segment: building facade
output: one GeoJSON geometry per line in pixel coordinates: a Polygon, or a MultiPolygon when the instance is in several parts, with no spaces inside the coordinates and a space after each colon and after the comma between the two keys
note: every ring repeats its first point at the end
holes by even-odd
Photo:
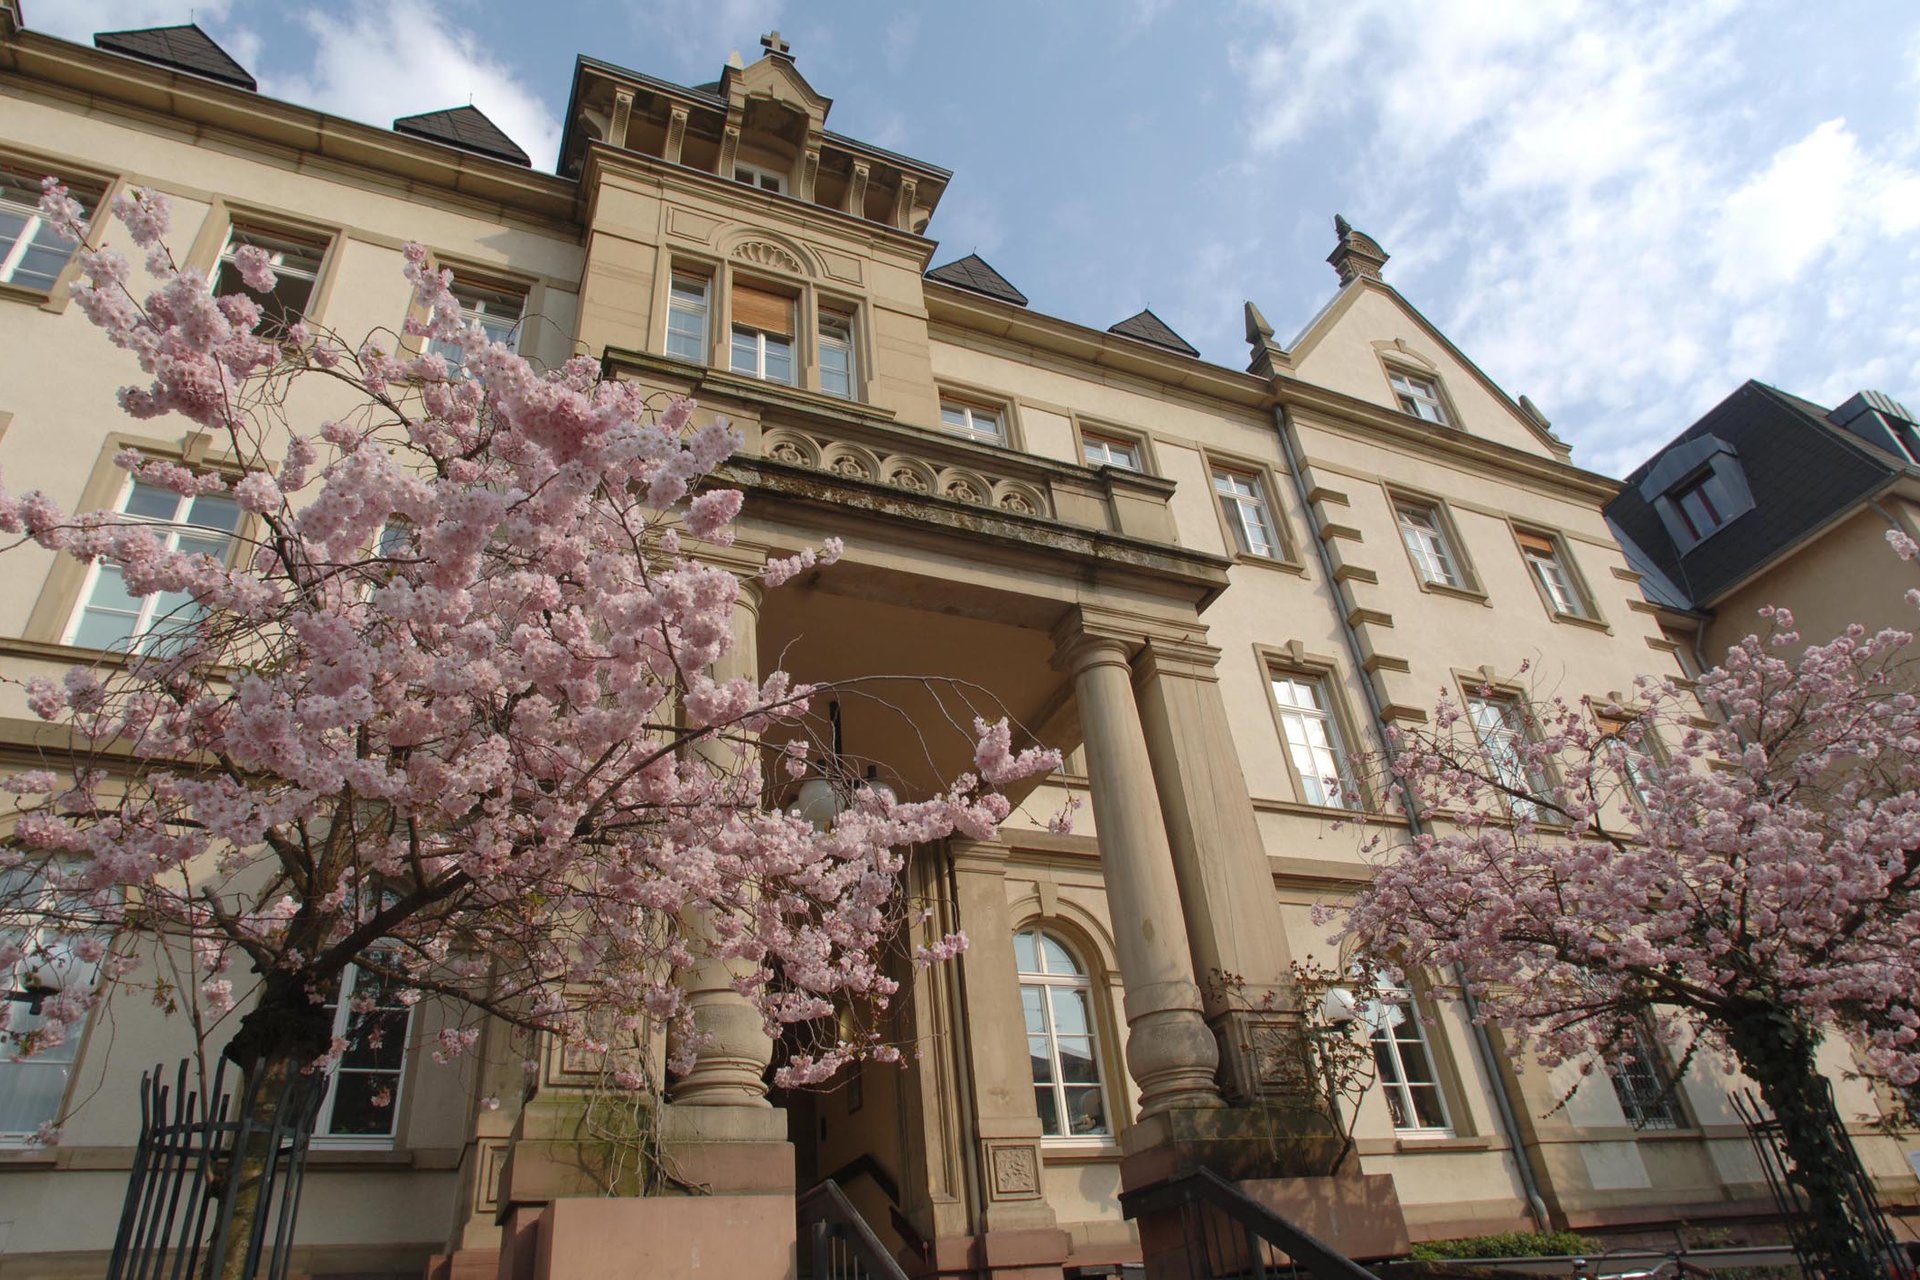
{"type": "MultiPolygon", "coordinates": [[[[716,1195],[612,1198],[586,1129],[596,1070],[554,1046],[527,1089],[515,1054],[438,1067],[421,1048],[445,1013],[374,1003],[404,1048],[343,1064],[324,1108],[301,1217],[299,1264],[312,1275],[588,1275],[631,1235],[720,1249],[792,1251],[795,1194],[831,1177],[917,1274],[1060,1277],[1155,1255],[1118,1196],[1195,1162],[1259,1182],[1284,1206],[1364,1209],[1340,1242],[1369,1257],[1429,1239],[1553,1225],[1622,1234],[1746,1226],[1771,1208],[1723,1079],[1698,1062],[1669,1090],[1656,1046],[1641,1063],[1542,1071],[1469,1023],[1440,980],[1387,996],[1369,1023],[1380,1077],[1356,1116],[1357,1158],[1335,1171],[1275,1145],[1299,1126],[1290,965],[1341,962],[1312,909],[1365,883],[1364,837],[1405,823],[1346,763],[1447,691],[1472,703],[1489,741],[1523,730],[1530,692],[1615,701],[1639,672],[1681,674],[1681,650],[1603,515],[1621,486],[1579,468],[1530,403],[1507,396],[1385,280],[1382,247],[1339,221],[1331,298],[1288,344],[1248,305],[1249,369],[1210,365],[1148,310],[1101,330],[1044,314],[979,258],[939,263],[928,231],[950,174],[828,130],[829,107],[775,33],[761,58],[688,88],[585,57],[576,66],[557,175],[539,173],[471,107],[370,128],[269,99],[196,28],[108,36],[90,48],[37,34],[0,2],[0,206],[1,462],[10,483],[81,509],[117,508],[224,550],[234,519],[217,508],[153,511],[110,461],[125,446],[211,468],[222,460],[177,420],[128,420],[110,396],[131,367],[67,302],[65,256],[36,223],[32,187],[56,173],[95,211],[130,184],[172,199],[175,245],[221,289],[242,286],[222,266],[241,243],[269,249],[283,277],[273,306],[345,334],[400,327],[409,305],[399,246],[416,239],[456,272],[469,314],[548,365],[576,353],[731,419],[747,438],[730,478],[747,492],[738,567],[840,535],[845,557],[741,609],[735,663],[770,656],[808,682],[882,673],[971,681],[1069,761],[994,839],[916,851],[911,885],[975,941],[960,961],[914,975],[892,1032],[922,1050],[909,1069],[864,1068],[819,1091],[770,1096],[762,1075],[773,1050],[716,972],[687,976],[711,1043],[653,1111],[678,1182],[716,1195]],[[1074,796],[1090,801],[1071,836],[1035,820],[1074,796]]],[[[178,1022],[130,999],[112,1002],[55,1058],[0,1065],[0,1276],[99,1275],[130,1165],[139,1072],[191,1047],[178,1022]],[[42,1121],[61,1125],[57,1148],[24,1141],[42,1121]]],[[[0,561],[0,661],[15,680],[124,650],[149,607],[91,571],[27,547],[0,561]]],[[[847,703],[845,742],[909,796],[964,768],[961,745],[915,731],[943,710],[913,691],[887,705],[847,703]]],[[[54,750],[14,683],[0,687],[0,751],[22,766],[54,750]]],[[[1890,1203],[1920,1202],[1904,1141],[1861,1135],[1862,1152],[1890,1203]]],[[[1871,1090],[1841,1083],[1849,1114],[1878,1114],[1871,1090]]]]}

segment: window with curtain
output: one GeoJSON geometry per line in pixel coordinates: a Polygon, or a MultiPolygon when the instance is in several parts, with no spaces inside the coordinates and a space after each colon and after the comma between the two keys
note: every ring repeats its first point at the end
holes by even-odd
{"type": "Polygon", "coordinates": [[[1086,969],[1064,942],[1035,926],[1015,933],[1014,944],[1036,1101],[1045,1136],[1053,1138],[1108,1138],[1111,1134],[1095,1030],[1091,981],[1086,969]]]}
{"type": "Polygon", "coordinates": [[[1446,527],[1437,507],[1428,503],[1402,499],[1394,502],[1396,516],[1404,544],[1423,580],[1429,583],[1453,587],[1465,587],[1466,581],[1448,537],[1446,527]]]}
{"type": "Polygon", "coordinates": [[[1371,1033],[1379,1081],[1397,1132],[1451,1133],[1452,1126],[1427,1037],[1411,991],[1383,989],[1378,999],[1369,1002],[1363,1014],[1371,1033]]]}
{"type": "MultiPolygon", "coordinates": [[[[1525,711],[1517,697],[1509,695],[1490,694],[1471,697],[1467,700],[1467,711],[1492,778],[1510,790],[1536,795],[1544,794],[1549,788],[1549,780],[1540,766],[1529,762],[1527,755],[1530,738],[1525,711]]],[[[1503,800],[1514,817],[1538,817],[1538,806],[1529,801],[1508,796],[1503,800]]]]}
{"type": "Polygon", "coordinates": [[[1216,467],[1211,474],[1215,489],[1238,553],[1270,559],[1281,559],[1281,550],[1272,515],[1264,494],[1264,488],[1258,476],[1245,472],[1216,467]]]}
{"type": "Polygon", "coordinates": [[[1587,619],[1592,615],[1571,568],[1566,550],[1558,539],[1548,534],[1522,530],[1517,535],[1528,568],[1555,614],[1587,619]]]}
{"type": "Polygon", "coordinates": [[[1348,755],[1333,708],[1327,681],[1323,676],[1297,672],[1273,671],[1270,677],[1291,761],[1301,786],[1303,802],[1316,805],[1359,808],[1361,796],[1348,767],[1348,755]]]}
{"type": "Polygon", "coordinates": [[[15,1061],[32,1034],[45,1025],[44,1001],[68,989],[91,989],[99,979],[99,962],[81,959],[78,937],[55,928],[50,921],[57,908],[57,896],[39,867],[23,865],[0,870],[0,899],[23,906],[22,918],[38,921],[23,930],[0,928],[0,949],[10,954],[17,945],[21,957],[10,966],[0,967],[0,996],[10,1003],[9,1023],[0,1033],[0,1144],[19,1143],[33,1138],[42,1125],[58,1122],[85,1025],[69,1026],[62,1042],[15,1061]]]}

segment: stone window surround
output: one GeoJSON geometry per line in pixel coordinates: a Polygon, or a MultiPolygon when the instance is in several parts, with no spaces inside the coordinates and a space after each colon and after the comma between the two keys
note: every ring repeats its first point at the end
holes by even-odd
{"type": "Polygon", "coordinates": [[[1411,349],[1402,337],[1390,343],[1374,342],[1375,354],[1380,363],[1382,383],[1386,389],[1388,406],[1392,412],[1428,427],[1464,434],[1465,429],[1462,418],[1448,390],[1446,381],[1436,363],[1411,349]],[[1392,386],[1391,375],[1396,372],[1432,383],[1446,419],[1444,423],[1436,423],[1407,411],[1400,406],[1397,389],[1392,386]]]}
{"type": "Polygon", "coordinates": [[[1349,712],[1345,682],[1338,662],[1333,657],[1308,652],[1297,639],[1278,648],[1255,643],[1253,652],[1274,721],[1279,749],[1298,804],[1332,812],[1356,814],[1375,811],[1375,797],[1365,778],[1349,773],[1355,791],[1353,806],[1319,806],[1305,800],[1303,784],[1286,738],[1283,707],[1272,687],[1272,679],[1279,674],[1316,680],[1327,704],[1321,709],[1331,720],[1345,750],[1351,755],[1363,741],[1349,712]]]}
{"type": "Polygon", "coordinates": [[[675,246],[655,279],[653,316],[646,349],[676,360],[667,347],[668,314],[671,306],[671,281],[674,274],[703,277],[708,283],[706,367],[724,372],[731,370],[732,290],[736,280],[795,296],[794,328],[795,388],[861,403],[866,371],[872,369],[866,299],[856,294],[827,287],[812,279],[776,273],[723,256],[694,253],[675,246]],[[849,398],[821,390],[818,347],[821,313],[846,319],[850,326],[852,360],[855,373],[853,393],[849,398]]]}
{"type": "Polygon", "coordinates": [[[1019,452],[1026,452],[1015,398],[974,385],[938,379],[936,388],[940,405],[953,404],[998,415],[1002,436],[998,445],[975,436],[955,432],[942,421],[937,421],[935,429],[947,435],[984,445],[1019,452]]]}
{"type": "MultiPolygon", "coordinates": [[[[1487,757],[1484,742],[1472,714],[1471,703],[1478,701],[1506,704],[1514,708],[1522,719],[1518,731],[1530,742],[1536,734],[1532,701],[1524,687],[1494,675],[1491,666],[1475,671],[1455,669],[1453,674],[1459,694],[1463,721],[1484,761],[1492,768],[1494,763],[1487,757]]],[[[1542,760],[1538,766],[1538,776],[1529,779],[1529,784],[1547,791],[1559,782],[1559,776],[1551,760],[1542,760]]],[[[1557,826],[1559,821],[1556,815],[1544,810],[1534,818],[1539,827],[1557,826]]],[[[1507,821],[1507,815],[1503,812],[1490,815],[1495,821],[1507,821]]],[[[1506,797],[1495,797],[1504,811],[1506,805],[1506,797]]]]}
{"type": "MultiPolygon", "coordinates": [[[[1009,965],[1016,983],[1022,980],[1011,954],[1011,938],[1026,930],[1052,932],[1087,970],[1090,1014],[1097,1065],[1108,1115],[1108,1133],[1094,1136],[1041,1136],[1048,1164],[1058,1160],[1092,1160],[1117,1158],[1123,1133],[1134,1123],[1138,1098],[1123,1058],[1128,1030],[1120,1013],[1125,993],[1116,956],[1103,926],[1076,904],[1061,900],[1059,885],[1045,873],[1034,878],[1034,893],[1010,900],[1009,965]]],[[[1010,860],[1008,874],[1011,881],[1030,878],[1017,851],[1010,860]]],[[[1020,1036],[1021,1060],[1026,1061],[1024,1033],[1020,1036]]]]}
{"type": "Polygon", "coordinates": [[[1573,542],[1561,531],[1545,525],[1509,519],[1508,524],[1528,578],[1549,615],[1555,621],[1612,632],[1601,613],[1595,593],[1572,552],[1573,542]],[[1574,614],[1560,610],[1541,581],[1531,562],[1524,540],[1528,536],[1552,543],[1556,560],[1586,613],[1574,614]]]}
{"type": "Polygon", "coordinates": [[[267,206],[236,202],[225,196],[215,196],[181,264],[185,268],[201,270],[209,281],[215,280],[223,251],[236,224],[268,234],[284,235],[317,241],[325,245],[310,298],[301,318],[315,324],[323,324],[329,301],[339,276],[343,245],[347,237],[345,229],[301,215],[267,206]]]}
{"type": "MultiPolygon", "coordinates": [[[[98,195],[97,203],[90,209],[85,238],[77,248],[99,249],[112,220],[108,210],[111,200],[125,191],[126,181],[121,175],[86,164],[8,144],[0,153],[0,164],[21,172],[57,175],[70,186],[77,184],[98,195]]],[[[79,272],[75,257],[70,255],[52,288],[46,292],[9,284],[0,284],[0,300],[24,303],[55,314],[63,313],[70,298],[70,287],[79,272]]]]}
{"type": "Polygon", "coordinates": [[[1161,475],[1155,458],[1149,433],[1143,430],[1112,425],[1104,420],[1086,418],[1077,413],[1071,413],[1071,419],[1075,450],[1074,461],[1082,465],[1096,465],[1087,462],[1085,450],[1088,437],[1102,438],[1131,446],[1136,452],[1139,462],[1138,474],[1161,475]]]}
{"type": "Polygon", "coordinates": [[[1385,495],[1394,538],[1402,551],[1417,586],[1425,592],[1452,596],[1491,605],[1448,502],[1439,495],[1394,483],[1383,483],[1382,491],[1385,495]],[[1458,585],[1430,581],[1421,570],[1406,542],[1400,525],[1399,510],[1402,504],[1431,509],[1455,566],[1463,581],[1458,585]]]}
{"type": "Polygon", "coordinates": [[[1203,445],[1199,448],[1209,504],[1215,514],[1225,553],[1237,563],[1261,565],[1304,576],[1307,570],[1301,562],[1281,495],[1292,491],[1279,483],[1278,476],[1285,473],[1270,464],[1252,457],[1203,445]],[[1214,477],[1221,471],[1249,476],[1258,482],[1278,546],[1278,554],[1270,558],[1240,551],[1238,541],[1222,505],[1214,477]]]}
{"type": "Polygon", "coordinates": [[[1644,1022],[1635,1021],[1639,1052],[1645,1061],[1645,1074],[1664,1089],[1657,1097],[1630,1103],[1628,1096],[1634,1086],[1624,1085],[1616,1066],[1617,1056],[1600,1056],[1600,1071],[1594,1074],[1608,1078],[1612,1093],[1621,1109],[1625,1124],[1637,1132],[1671,1133],[1695,1128],[1684,1101],[1684,1090],[1657,1036],[1644,1022]],[[1657,1108],[1657,1112],[1642,1111],[1649,1119],[1642,1120],[1629,1113],[1629,1105],[1657,1108]]]}

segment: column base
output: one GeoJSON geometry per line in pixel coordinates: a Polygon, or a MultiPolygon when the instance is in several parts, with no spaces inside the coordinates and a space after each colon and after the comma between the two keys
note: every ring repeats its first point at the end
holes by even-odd
{"type": "Polygon", "coordinates": [[[909,1269],[913,1275],[928,1277],[979,1277],[994,1280],[1060,1280],[1073,1245],[1069,1232],[1056,1228],[1016,1230],[991,1230],[977,1235],[944,1237],[933,1242],[925,1265],[909,1269]]]}
{"type": "Polygon", "coordinates": [[[796,1189],[795,1154],[788,1136],[788,1112],[761,1102],[757,1105],[720,1106],[707,1103],[692,1105],[668,1104],[661,1111],[660,1124],[662,1170],[675,1183],[702,1190],[703,1194],[793,1196],[796,1189]]]}
{"type": "Polygon", "coordinates": [[[744,1280],[794,1280],[797,1269],[795,1210],[792,1195],[721,1195],[671,1198],[562,1198],[540,1208],[515,1211],[515,1229],[499,1263],[498,1280],[630,1280],[638,1275],[657,1280],[704,1280],[718,1275],[744,1280]]]}

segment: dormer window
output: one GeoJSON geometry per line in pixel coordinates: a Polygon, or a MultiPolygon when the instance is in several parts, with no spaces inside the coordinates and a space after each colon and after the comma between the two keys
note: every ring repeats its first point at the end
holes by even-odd
{"type": "Polygon", "coordinates": [[[1696,542],[1704,539],[1723,525],[1726,519],[1715,504],[1711,491],[1712,473],[1710,469],[1700,473],[1670,492],[1669,497],[1677,509],[1681,520],[1696,542]]]}
{"type": "Polygon", "coordinates": [[[734,167],[734,178],[737,182],[776,194],[782,194],[785,189],[785,176],[773,170],[746,163],[736,163],[734,167]]]}
{"type": "Polygon", "coordinates": [[[1682,441],[1666,450],[1648,469],[1638,485],[1639,493],[1654,509],[1677,550],[1684,555],[1753,508],[1755,503],[1734,446],[1710,434],[1682,441]]]}

